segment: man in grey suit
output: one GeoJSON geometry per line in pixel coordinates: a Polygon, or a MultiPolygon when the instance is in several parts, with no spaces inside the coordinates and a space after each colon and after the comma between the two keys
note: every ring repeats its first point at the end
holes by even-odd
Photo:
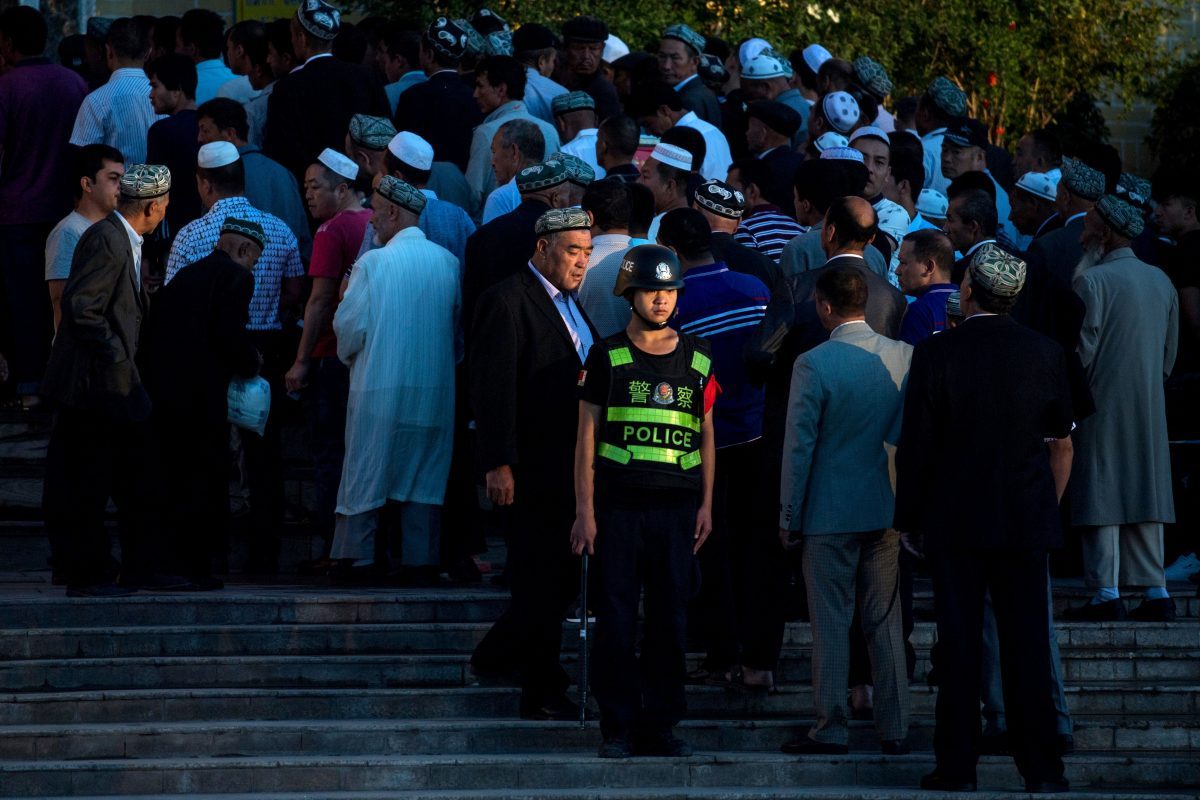
{"type": "Polygon", "coordinates": [[[145,506],[138,498],[146,495],[144,454],[148,452],[150,402],[135,364],[141,323],[149,301],[143,286],[141,251],[143,238],[162,222],[169,199],[171,175],[165,166],[132,164],[121,178],[117,210],[88,229],[78,241],[62,299],[62,321],[55,339],[42,386],[43,395],[58,404],[48,449],[43,507],[56,573],[66,578],[68,596],[117,596],[131,593],[111,582],[109,546],[103,523],[107,502],[112,496],[120,512],[122,547],[122,583],[136,585],[149,576],[139,517],[145,506]]]}
{"type": "Polygon", "coordinates": [[[875,718],[885,755],[907,754],[909,698],[898,584],[899,536],[891,527],[894,510],[893,458],[901,421],[904,390],[913,347],[875,333],[866,322],[868,283],[860,267],[843,263],[824,269],[814,289],[816,311],[830,339],[796,358],[793,370],[781,474],[780,538],[786,548],[800,547],[813,627],[813,681],[816,722],[807,734],[783,744],[783,752],[797,754],[844,754],[848,752],[846,688],[850,663],[849,633],[857,604],[870,658],[875,689],[875,718]]]}

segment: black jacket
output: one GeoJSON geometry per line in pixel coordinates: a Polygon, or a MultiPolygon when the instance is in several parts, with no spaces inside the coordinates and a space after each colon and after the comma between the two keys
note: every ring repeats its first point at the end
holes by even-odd
{"type": "MultiPolygon", "coordinates": [[[[550,493],[573,496],[573,465],[578,417],[577,381],[583,365],[561,317],[544,286],[527,266],[486,291],[481,299],[474,320],[469,361],[470,398],[477,429],[479,465],[484,472],[506,464],[514,469],[517,497],[550,493]]],[[[584,314],[595,342],[600,339],[584,314]]]]}
{"type": "Polygon", "coordinates": [[[469,159],[473,129],[482,122],[484,117],[474,99],[472,87],[456,72],[444,71],[436,73],[423,82],[413,85],[402,93],[397,106],[394,123],[397,130],[415,132],[433,146],[436,160],[450,162],[465,172],[469,159]]]}
{"type": "Polygon", "coordinates": [[[41,389],[44,396],[74,409],[100,412],[120,421],[143,421],[149,416],[150,404],[135,362],[140,340],[140,328],[149,301],[136,277],[132,244],[124,224],[116,211],[87,229],[74,250],[71,271],[62,296],[63,319],[55,338],[41,389]]]}
{"type": "Polygon", "coordinates": [[[540,200],[524,198],[517,208],[479,227],[467,240],[464,261],[463,298],[463,320],[473,320],[475,304],[484,291],[508,277],[526,269],[536,245],[535,223],[542,214],[549,210],[550,206],[540,200]]]}
{"type": "Polygon", "coordinates": [[[794,185],[795,173],[805,157],[785,144],[769,152],[762,160],[770,166],[772,179],[768,185],[760,188],[767,202],[777,206],[786,216],[795,217],[794,185]]]}
{"type": "Polygon", "coordinates": [[[157,416],[188,419],[199,422],[222,422],[227,416],[227,388],[233,376],[250,377],[258,372],[258,354],[246,326],[254,282],[252,273],[235,262],[224,251],[214,250],[211,254],[189,265],[156,294],[153,307],[146,319],[144,342],[138,361],[157,416]]]}
{"type": "Polygon", "coordinates": [[[725,263],[731,270],[758,278],[769,288],[773,287],[774,283],[782,274],[777,264],[758,250],[748,247],[736,241],[731,233],[714,231],[712,235],[711,244],[712,252],[716,259],[725,263]]]}
{"type": "Polygon", "coordinates": [[[387,117],[389,105],[381,83],[368,68],[329,56],[312,60],[278,81],[268,101],[268,112],[262,148],[265,154],[290,170],[302,185],[305,171],[326,147],[343,152],[350,119],[356,113],[387,117]]]}
{"type": "Polygon", "coordinates": [[[900,440],[896,454],[897,488],[895,525],[898,530],[924,534],[930,552],[967,551],[985,548],[1047,549],[1061,544],[1060,515],[1044,439],[1067,437],[1072,427],[1071,397],[1063,351],[1055,342],[1002,315],[970,318],[956,328],[924,340],[915,348],[909,375],[900,440]]]}
{"type": "Polygon", "coordinates": [[[719,128],[721,127],[721,106],[715,94],[705,86],[701,78],[697,76],[685,85],[679,92],[682,104],[686,110],[693,111],[703,120],[719,128]]]}

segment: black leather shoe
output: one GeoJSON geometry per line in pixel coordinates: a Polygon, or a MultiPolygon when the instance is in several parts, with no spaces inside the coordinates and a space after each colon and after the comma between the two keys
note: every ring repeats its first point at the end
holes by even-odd
{"type": "Polygon", "coordinates": [[[848,755],[848,745],[819,742],[806,735],[797,739],[786,742],[780,748],[783,753],[795,755],[848,755]]]}
{"type": "Polygon", "coordinates": [[[96,585],[76,586],[67,586],[66,597],[88,597],[93,598],[116,597],[126,597],[135,594],[137,590],[132,588],[120,586],[113,584],[100,584],[96,585]]]}
{"type": "Polygon", "coordinates": [[[1070,785],[1068,780],[1064,777],[1052,780],[1029,782],[1025,783],[1025,791],[1032,794],[1055,793],[1062,793],[1070,791],[1070,785]]]}
{"type": "Polygon", "coordinates": [[[625,739],[617,738],[612,738],[604,741],[601,745],[597,754],[599,758],[608,759],[624,759],[632,757],[633,754],[629,744],[625,739]]]}
{"type": "Polygon", "coordinates": [[[693,755],[693,748],[686,741],[671,734],[640,736],[635,742],[633,751],[635,755],[642,756],[681,758],[686,758],[693,755]]]}
{"type": "Polygon", "coordinates": [[[920,784],[920,789],[928,791],[963,792],[975,792],[978,784],[974,781],[956,780],[947,778],[936,771],[922,777],[920,784]]]}
{"type": "Polygon", "coordinates": [[[152,591],[190,591],[194,589],[193,585],[187,578],[177,575],[169,575],[153,573],[148,575],[141,575],[119,576],[118,585],[129,589],[152,591]]]}
{"type": "Polygon", "coordinates": [[[520,711],[520,717],[526,720],[549,721],[578,721],[580,713],[579,706],[564,695],[554,698],[548,698],[537,704],[529,703],[522,699],[520,711]]]}
{"type": "Polygon", "coordinates": [[[1122,598],[1112,600],[1099,603],[1088,602],[1082,605],[1064,610],[1062,619],[1068,621],[1090,622],[1111,621],[1124,621],[1129,617],[1122,598]]]}
{"type": "Polygon", "coordinates": [[[886,740],[881,742],[881,750],[882,754],[892,756],[901,756],[910,754],[911,748],[906,740],[886,740]]]}
{"type": "Polygon", "coordinates": [[[1156,599],[1147,599],[1127,614],[1129,620],[1148,622],[1172,622],[1176,620],[1176,607],[1173,599],[1169,597],[1156,599]]]}

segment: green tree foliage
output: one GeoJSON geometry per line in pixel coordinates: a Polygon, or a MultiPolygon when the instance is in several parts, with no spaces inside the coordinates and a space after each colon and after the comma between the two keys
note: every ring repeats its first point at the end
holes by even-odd
{"type": "MultiPolygon", "coordinates": [[[[1013,140],[1025,131],[1045,125],[1077,95],[1103,96],[1112,92],[1125,102],[1147,91],[1165,73],[1172,57],[1161,42],[1187,0],[835,0],[676,0],[670,3],[629,0],[594,0],[584,6],[559,0],[499,0],[488,5],[515,24],[534,20],[552,25],[584,11],[606,19],[612,31],[633,47],[656,48],[658,32],[670,22],[686,22],[705,34],[717,35],[733,43],[750,36],[764,37],[783,53],[812,42],[821,42],[836,55],[848,58],[869,54],[887,68],[896,86],[896,95],[919,94],[936,74],[948,75],[967,90],[970,113],[988,124],[996,141],[1013,140]]],[[[482,3],[457,0],[435,0],[434,5],[407,0],[360,0],[365,11],[425,20],[438,14],[467,16],[482,3]]]]}
{"type": "Polygon", "coordinates": [[[1158,104],[1152,119],[1151,131],[1147,139],[1153,153],[1159,159],[1193,175],[1200,175],[1200,111],[1200,54],[1195,54],[1190,60],[1179,65],[1168,74],[1153,95],[1158,104]]]}

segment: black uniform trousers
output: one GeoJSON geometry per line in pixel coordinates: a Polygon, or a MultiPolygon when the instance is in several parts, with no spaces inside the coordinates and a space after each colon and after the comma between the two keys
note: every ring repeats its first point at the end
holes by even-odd
{"type": "Polygon", "coordinates": [[[107,503],[111,497],[117,507],[123,577],[131,580],[148,575],[157,565],[154,536],[159,494],[151,483],[157,471],[150,466],[152,451],[150,422],[121,422],[98,412],[61,407],[56,413],[48,446],[43,494],[43,512],[55,562],[54,571],[66,578],[68,586],[85,586],[111,582],[113,577],[110,541],[104,525],[107,503]]]}
{"type": "Polygon", "coordinates": [[[230,473],[229,424],[224,420],[209,421],[188,417],[173,417],[155,412],[154,422],[166,499],[164,522],[168,533],[163,545],[171,573],[193,578],[211,577],[215,559],[227,557],[229,546],[229,477],[230,473]]]}
{"type": "Polygon", "coordinates": [[[489,631],[474,652],[471,662],[475,672],[515,675],[522,688],[522,706],[533,707],[564,694],[571,682],[560,661],[564,617],[579,590],[579,559],[571,554],[570,533],[575,515],[573,492],[540,492],[517,473],[515,481],[517,499],[512,507],[507,566],[511,596],[511,605],[489,631]]]}
{"type": "Polygon", "coordinates": [[[693,552],[697,499],[684,494],[655,501],[652,494],[640,493],[637,498],[623,499],[598,493],[596,501],[597,532],[593,573],[598,579],[595,593],[596,623],[591,686],[601,712],[601,728],[604,739],[665,735],[681,720],[686,710],[685,693],[687,608],[697,586],[698,564],[693,552]],[[645,624],[640,657],[636,656],[639,601],[644,587],[645,624]]]}
{"type": "Polygon", "coordinates": [[[1023,549],[990,549],[962,552],[930,552],[928,560],[934,589],[938,640],[939,689],[936,703],[935,752],[938,772],[953,781],[975,781],[979,753],[983,614],[985,590],[991,593],[999,635],[1001,667],[1010,738],[1016,764],[1027,783],[1062,779],[1063,767],[1056,740],[1056,715],[1052,686],[1048,619],[1047,552],[1023,549]]]}
{"type": "Polygon", "coordinates": [[[775,670],[784,635],[784,588],[787,579],[785,562],[777,534],[777,520],[769,493],[765,490],[764,447],[762,438],[751,442],[725,447],[717,451],[713,507],[713,532],[698,555],[701,578],[698,596],[692,605],[693,627],[702,634],[707,653],[705,666],[710,670],[725,670],[740,664],[757,670],[775,670]]]}

